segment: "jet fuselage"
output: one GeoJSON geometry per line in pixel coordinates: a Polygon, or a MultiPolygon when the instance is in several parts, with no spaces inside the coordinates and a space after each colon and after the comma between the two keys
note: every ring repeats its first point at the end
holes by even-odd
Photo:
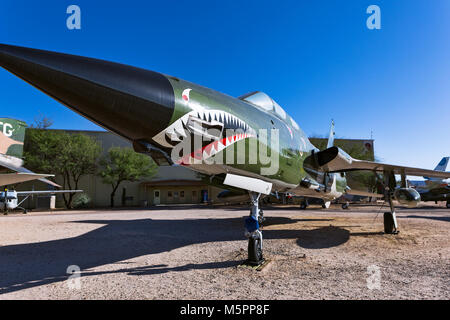
{"type": "Polygon", "coordinates": [[[1,66],[95,123],[131,141],[136,151],[149,154],[159,164],[180,164],[212,178],[210,180],[220,184],[227,173],[252,177],[272,183],[272,192],[290,192],[297,195],[317,196],[330,199],[340,196],[346,189],[346,174],[326,174],[312,165],[304,166],[305,160],[319,150],[312,145],[297,123],[274,101],[263,92],[256,92],[239,98],[235,98],[190,82],[155,72],[111,62],[71,55],[7,45],[0,45],[0,58],[1,66]]]}

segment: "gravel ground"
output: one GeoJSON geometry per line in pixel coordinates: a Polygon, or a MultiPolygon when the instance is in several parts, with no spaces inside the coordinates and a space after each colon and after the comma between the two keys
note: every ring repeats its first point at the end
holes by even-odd
{"type": "Polygon", "coordinates": [[[91,211],[75,211],[48,213],[35,212],[25,216],[17,214],[0,217],[0,299],[450,299],[450,211],[442,206],[428,206],[415,209],[398,209],[398,216],[401,232],[396,236],[383,234],[382,213],[386,210],[375,206],[353,206],[347,211],[332,206],[328,211],[313,207],[303,212],[292,206],[265,208],[267,222],[263,229],[265,257],[272,261],[262,272],[237,267],[246,257],[247,243],[243,235],[243,216],[247,215],[248,209],[235,207],[160,207],[150,210],[91,211]],[[67,267],[76,264],[81,270],[80,289],[68,287],[78,282],[68,280],[67,267]],[[369,270],[378,270],[379,282],[373,282],[377,275],[371,274],[369,270]],[[369,289],[368,284],[376,287],[369,289]]]}

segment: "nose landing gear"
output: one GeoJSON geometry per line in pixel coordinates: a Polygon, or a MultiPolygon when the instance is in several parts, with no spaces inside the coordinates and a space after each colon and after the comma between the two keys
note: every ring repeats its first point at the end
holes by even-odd
{"type": "Polygon", "coordinates": [[[249,192],[250,197],[251,201],[251,205],[250,216],[245,219],[245,226],[246,230],[245,235],[248,239],[248,258],[246,264],[254,266],[260,265],[264,263],[263,252],[263,240],[262,233],[260,230],[260,224],[263,220],[262,211],[259,207],[259,203],[260,193],[249,192]]]}

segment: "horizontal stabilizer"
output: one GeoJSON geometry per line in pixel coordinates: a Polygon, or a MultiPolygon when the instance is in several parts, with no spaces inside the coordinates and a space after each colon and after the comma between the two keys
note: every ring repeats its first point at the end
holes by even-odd
{"type": "Polygon", "coordinates": [[[47,177],[54,176],[52,175],[46,174],[24,173],[10,173],[6,174],[0,174],[0,186],[14,185],[15,184],[47,177]]]}
{"type": "Polygon", "coordinates": [[[357,196],[369,197],[382,198],[384,197],[384,194],[374,193],[357,190],[353,190],[349,188],[346,190],[346,194],[357,196]]]}
{"type": "MultiPolygon", "coordinates": [[[[23,160],[13,157],[2,154],[0,154],[0,167],[3,167],[13,171],[20,172],[18,173],[36,174],[31,171],[23,167],[23,160]]],[[[26,181],[37,179],[40,181],[50,185],[54,187],[61,188],[61,186],[52,181],[49,180],[42,177],[41,178],[37,177],[33,179],[25,180],[26,181]]],[[[55,175],[47,174],[45,174],[40,176],[51,177],[55,175]]],[[[20,182],[15,182],[18,183],[20,182]]]]}

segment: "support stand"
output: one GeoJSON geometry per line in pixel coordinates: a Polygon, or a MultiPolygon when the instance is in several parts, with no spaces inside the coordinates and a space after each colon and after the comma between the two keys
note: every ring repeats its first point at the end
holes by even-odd
{"type": "Polygon", "coordinates": [[[390,212],[384,212],[384,232],[387,234],[398,234],[399,232],[398,227],[395,210],[391,193],[391,185],[395,182],[395,176],[389,172],[384,172],[385,182],[385,198],[388,202],[390,206],[390,212]],[[391,181],[391,177],[393,177],[394,181],[391,181]]]}

